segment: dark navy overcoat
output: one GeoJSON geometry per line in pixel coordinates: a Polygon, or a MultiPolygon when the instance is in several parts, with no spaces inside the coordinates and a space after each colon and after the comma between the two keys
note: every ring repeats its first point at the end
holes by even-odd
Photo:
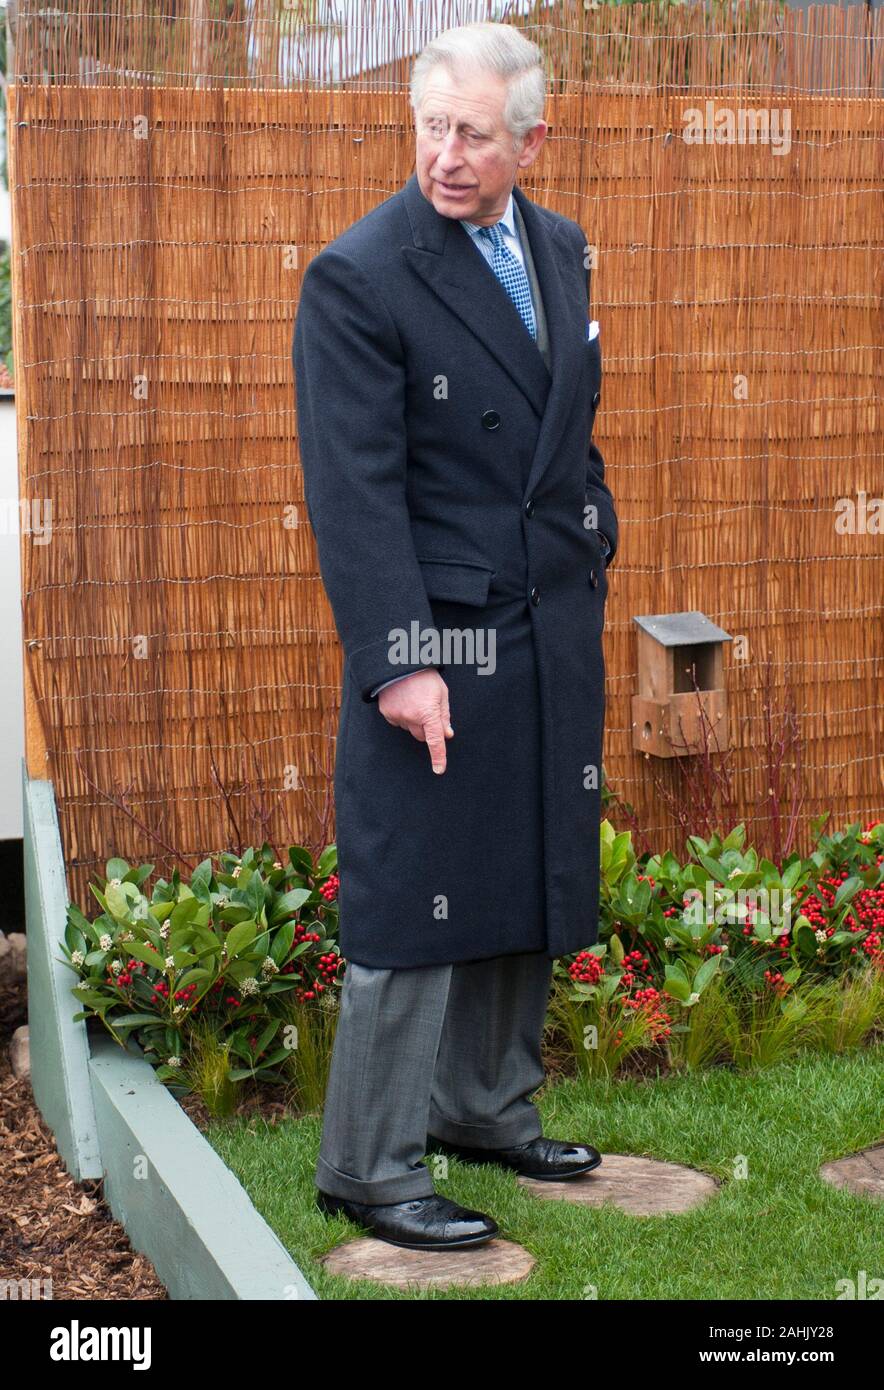
{"type": "Polygon", "coordinates": [[[305,269],[293,341],[299,443],[307,509],[345,660],[335,771],[341,949],[346,958],[366,966],[407,968],[543,950],[552,958],[594,944],[598,935],[600,782],[605,698],[602,635],[608,582],[600,529],[616,552],[618,521],[600,453],[591,440],[602,376],[599,337],[588,340],[589,279],[586,236],[578,223],[533,203],[515,186],[549,326],[551,372],[505,291],[459,221],[439,215],[412,175],[404,186],[323,249],[305,269]],[[433,773],[427,745],[385,721],[371,692],[384,681],[425,665],[436,665],[449,687],[451,726],[445,774],[433,773]]]}

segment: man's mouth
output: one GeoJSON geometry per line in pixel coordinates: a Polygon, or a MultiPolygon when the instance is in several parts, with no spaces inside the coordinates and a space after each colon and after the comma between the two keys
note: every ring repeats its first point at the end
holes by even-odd
{"type": "Polygon", "coordinates": [[[438,185],[446,192],[454,193],[467,191],[470,186],[468,185],[464,185],[448,184],[442,181],[437,181],[438,185]]]}

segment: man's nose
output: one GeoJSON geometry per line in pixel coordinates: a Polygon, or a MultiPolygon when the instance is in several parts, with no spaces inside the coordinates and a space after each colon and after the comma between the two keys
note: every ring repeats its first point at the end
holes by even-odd
{"type": "Polygon", "coordinates": [[[462,162],[462,157],[459,146],[460,142],[456,131],[449,131],[443,141],[436,160],[446,169],[452,169],[462,162]]]}

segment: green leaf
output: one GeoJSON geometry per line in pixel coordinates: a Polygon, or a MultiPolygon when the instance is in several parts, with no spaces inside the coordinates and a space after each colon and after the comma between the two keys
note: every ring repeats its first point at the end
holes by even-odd
{"type": "Polygon", "coordinates": [[[190,923],[198,912],[200,904],[196,897],[191,894],[174,905],[170,920],[171,929],[179,929],[190,923]]]}
{"type": "Polygon", "coordinates": [[[64,942],[70,952],[77,950],[85,953],[87,948],[86,938],[82,932],[73,922],[69,922],[65,929],[64,942]]]}
{"type": "Polygon", "coordinates": [[[294,940],[295,926],[294,920],[289,920],[281,925],[275,933],[269,954],[278,966],[283,964],[294,940]]]}
{"type": "Polygon", "coordinates": [[[714,859],[704,853],[699,853],[698,858],[700,863],[707,871],[710,876],[721,885],[725,885],[728,881],[727,874],[721,865],[714,859]]]}
{"type": "Polygon", "coordinates": [[[312,890],[308,888],[296,888],[276,898],[272,906],[272,910],[269,920],[271,925],[275,925],[300,908],[312,895],[312,890]]]}
{"type": "Polygon", "coordinates": [[[288,849],[288,858],[297,874],[302,877],[312,876],[313,868],[312,856],[304,847],[293,846],[288,849]]]}
{"type": "MultiPolygon", "coordinates": [[[[258,1036],[255,1050],[255,1055],[259,1055],[263,1052],[278,1030],[283,1019],[277,1018],[269,1021],[258,1036]]],[[[264,1065],[270,1064],[265,1060],[264,1065]]]]}
{"type": "Polygon", "coordinates": [[[103,911],[106,913],[108,912],[107,902],[104,894],[94,883],[90,882],[88,886],[93,895],[99,903],[103,911]]]}
{"type": "Polygon", "coordinates": [[[165,971],[165,960],[151,946],[146,943],[131,941],[123,944],[129,955],[150,965],[161,971],[165,971]]]}
{"type": "Polygon", "coordinates": [[[669,919],[666,928],[666,935],[670,936],[678,943],[690,949],[696,945],[696,940],[692,932],[682,925],[674,921],[674,919],[669,919]]]}
{"type": "Polygon", "coordinates": [[[804,867],[802,859],[798,858],[786,867],[782,875],[782,882],[784,887],[790,890],[795,888],[802,875],[804,867]]]}
{"type": "Polygon", "coordinates": [[[255,921],[250,919],[231,928],[226,937],[225,942],[228,958],[233,959],[243,952],[254,941],[257,934],[257,925],[255,921]]]}
{"type": "Polygon", "coordinates": [[[284,1084],[286,1078],[277,1071],[266,1067],[262,1064],[255,1072],[256,1079],[276,1084],[284,1084]]]}
{"type": "Polygon", "coordinates": [[[622,979],[622,972],[615,972],[602,976],[597,987],[597,991],[600,999],[606,1004],[610,1002],[620,986],[622,979]]]}
{"type": "Polygon", "coordinates": [[[130,914],[130,901],[122,886],[109,885],[105,895],[108,913],[117,921],[127,922],[130,914]]]}
{"type": "Polygon", "coordinates": [[[69,922],[82,933],[88,934],[91,925],[88,920],[79,908],[73,904],[69,904],[67,911],[67,917],[69,922]]]}
{"type": "Polygon", "coordinates": [[[292,1056],[292,1050],[282,1047],[269,1054],[266,1058],[262,1058],[261,1065],[262,1068],[274,1067],[292,1056]]]}
{"type": "Polygon", "coordinates": [[[837,910],[852,899],[862,886],[862,882],[860,878],[856,876],[851,876],[842,882],[835,894],[835,898],[833,904],[833,910],[837,910]]]}
{"type": "Polygon", "coordinates": [[[126,861],[121,858],[113,858],[106,862],[106,880],[117,879],[123,880],[130,871],[130,867],[126,861]]]}
{"type": "Polygon", "coordinates": [[[591,996],[597,992],[596,986],[592,986],[585,982],[581,981],[575,981],[572,987],[572,992],[568,997],[575,1002],[582,1002],[587,997],[591,996]]]}
{"type": "Polygon", "coordinates": [[[719,971],[720,967],[720,957],[717,953],[705,960],[696,973],[693,980],[693,992],[701,993],[719,971]]]}
{"type": "Polygon", "coordinates": [[[255,939],[252,945],[252,952],[262,960],[270,954],[270,936],[269,931],[265,930],[255,939]]]}
{"type": "Polygon", "coordinates": [[[222,950],[222,945],[217,939],[210,943],[204,943],[200,941],[199,948],[197,952],[197,961],[204,961],[208,958],[220,958],[222,950]]]}
{"type": "Polygon", "coordinates": [[[171,951],[173,961],[175,968],[179,970],[190,965],[196,965],[198,957],[190,952],[183,950],[171,951]]]}
{"type": "MultiPolygon", "coordinates": [[[[173,953],[183,950],[192,949],[197,939],[196,933],[189,928],[185,927],[177,930],[170,930],[165,947],[167,953],[173,953]]],[[[159,948],[159,943],[153,943],[159,948]]]]}
{"type": "Polygon", "coordinates": [[[814,932],[810,926],[802,924],[795,930],[794,943],[800,955],[811,959],[816,956],[818,945],[814,932]]]}
{"type": "Polygon", "coordinates": [[[177,981],[177,988],[182,989],[199,980],[210,979],[214,976],[214,972],[202,967],[195,967],[187,972],[177,981]]]}
{"type": "Polygon", "coordinates": [[[746,826],[742,823],[733,828],[724,841],[722,846],[723,850],[728,850],[733,849],[742,850],[745,840],[746,826]]]}
{"type": "Polygon", "coordinates": [[[73,987],[71,992],[81,1003],[89,1005],[96,1009],[99,1006],[107,1007],[110,1003],[115,1003],[117,1000],[110,1000],[107,995],[104,995],[95,990],[85,986],[73,987]]]}
{"type": "Polygon", "coordinates": [[[791,993],[781,1002],[781,1012],[785,1017],[799,1018],[803,1017],[807,1012],[807,1002],[802,998],[800,994],[791,993]]]}
{"type": "Polygon", "coordinates": [[[190,878],[190,885],[192,889],[195,882],[199,882],[205,885],[209,885],[213,878],[213,868],[211,858],[206,858],[195,868],[190,878]]]}
{"type": "Polygon", "coordinates": [[[257,919],[263,909],[265,900],[265,886],[259,872],[254,870],[245,889],[244,896],[245,901],[250,908],[252,916],[257,919]]]}
{"type": "Polygon", "coordinates": [[[244,903],[233,903],[224,908],[218,913],[216,908],[216,916],[222,923],[233,925],[246,920],[252,920],[252,914],[248,906],[244,903]]]}
{"type": "Polygon", "coordinates": [[[161,1065],[155,1069],[155,1075],[157,1079],[164,1082],[169,1081],[176,1083],[177,1086],[182,1086],[183,1080],[180,1069],[170,1067],[167,1065],[161,1065]]]}
{"type": "Polygon", "coordinates": [[[682,1002],[686,1002],[692,992],[691,984],[684,966],[680,960],[668,962],[665,970],[664,987],[669,994],[682,1002]]]}
{"type": "Polygon", "coordinates": [[[322,853],[318,862],[317,869],[317,876],[321,878],[325,878],[336,872],[338,863],[337,848],[336,844],[330,844],[322,853]]]}

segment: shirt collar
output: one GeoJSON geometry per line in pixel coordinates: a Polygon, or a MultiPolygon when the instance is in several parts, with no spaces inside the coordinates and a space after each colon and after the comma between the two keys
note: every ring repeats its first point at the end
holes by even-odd
{"type": "MultiPolygon", "coordinates": [[[[506,208],[500,220],[500,224],[504,230],[511,236],[515,236],[514,210],[513,205],[514,201],[512,192],[511,190],[506,208]]],[[[462,224],[467,231],[472,235],[476,235],[481,231],[481,227],[468,221],[461,219],[462,224]]]]}

